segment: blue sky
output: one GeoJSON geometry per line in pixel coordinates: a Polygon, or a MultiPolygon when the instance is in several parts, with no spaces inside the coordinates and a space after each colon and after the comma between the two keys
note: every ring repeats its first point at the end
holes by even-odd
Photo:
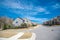
{"type": "Polygon", "coordinates": [[[43,23],[45,21],[50,20],[50,19],[55,17],[56,16],[60,15],[60,0],[0,0],[0,16],[7,16],[11,18],[15,18],[14,19],[18,17],[25,18],[27,18],[33,22],[39,23],[43,23]]]}

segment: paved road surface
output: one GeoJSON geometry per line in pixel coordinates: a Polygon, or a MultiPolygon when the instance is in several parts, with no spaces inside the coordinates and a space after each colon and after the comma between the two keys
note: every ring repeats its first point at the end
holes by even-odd
{"type": "Polygon", "coordinates": [[[33,32],[36,33],[36,40],[60,40],[60,27],[59,26],[57,27],[49,27],[42,26],[38,27],[38,28],[31,31],[29,32],[33,32]]]}

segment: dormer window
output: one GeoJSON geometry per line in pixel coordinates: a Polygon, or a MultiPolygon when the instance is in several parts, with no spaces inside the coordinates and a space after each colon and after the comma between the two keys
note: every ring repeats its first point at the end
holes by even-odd
{"type": "Polygon", "coordinates": [[[27,22],[28,22],[28,21],[27,20],[27,22]]]}
{"type": "Polygon", "coordinates": [[[15,22],[18,23],[18,21],[15,22]]]}

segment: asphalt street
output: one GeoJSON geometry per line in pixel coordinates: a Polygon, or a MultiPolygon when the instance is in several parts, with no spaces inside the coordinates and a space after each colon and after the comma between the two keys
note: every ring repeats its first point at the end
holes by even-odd
{"type": "Polygon", "coordinates": [[[60,26],[51,26],[53,27],[46,26],[48,27],[45,26],[41,26],[37,28],[30,31],[30,32],[34,32],[36,35],[36,40],[60,40],[60,26]]]}

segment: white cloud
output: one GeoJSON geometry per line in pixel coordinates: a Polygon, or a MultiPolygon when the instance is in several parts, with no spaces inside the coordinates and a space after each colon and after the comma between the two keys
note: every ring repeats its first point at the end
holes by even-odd
{"type": "MultiPolygon", "coordinates": [[[[31,2],[29,5],[23,4],[19,1],[20,2],[16,2],[11,0],[5,0],[7,1],[3,1],[2,4],[3,5],[7,7],[7,8],[11,8],[15,10],[12,10],[14,13],[25,16],[31,16],[39,14],[39,16],[41,12],[43,12],[45,12],[41,14],[43,15],[44,14],[50,14],[47,10],[46,8],[39,6],[40,7],[34,6],[31,2]],[[14,9],[21,9],[25,10],[25,11],[17,10],[17,11],[14,9]],[[29,10],[30,11],[28,11],[28,10],[29,10]],[[26,10],[27,10],[27,11],[26,11],[26,10]]],[[[34,19],[37,20],[39,19],[34,19]]]]}
{"type": "Polygon", "coordinates": [[[60,4],[56,3],[56,4],[51,7],[55,8],[60,8],[60,4]]]}
{"type": "Polygon", "coordinates": [[[46,8],[42,7],[35,7],[35,10],[38,11],[36,12],[40,14],[41,12],[45,12],[43,13],[42,14],[50,14],[49,10],[48,12],[46,8]]]}
{"type": "Polygon", "coordinates": [[[24,4],[19,1],[20,2],[16,2],[11,0],[6,0],[1,3],[1,4],[8,7],[9,8],[15,8],[22,9],[26,9],[30,10],[34,7],[33,6],[32,4],[28,5],[27,6],[24,2],[24,4]]]}
{"type": "Polygon", "coordinates": [[[45,12],[47,10],[45,8],[41,7],[35,7],[35,10],[39,12],[45,12]]]}
{"type": "Polygon", "coordinates": [[[2,5],[4,5],[8,7],[9,8],[15,8],[24,9],[22,5],[18,3],[14,2],[6,1],[7,2],[3,2],[2,5]]]}
{"type": "Polygon", "coordinates": [[[42,22],[40,23],[47,21],[49,19],[47,18],[40,18],[32,17],[28,16],[30,17],[25,17],[28,18],[28,19],[33,21],[42,22]]]}
{"type": "Polygon", "coordinates": [[[28,5],[27,6],[24,2],[24,4],[19,1],[20,2],[16,2],[11,0],[5,0],[7,1],[3,1],[2,4],[3,5],[7,6],[8,8],[12,8],[21,9],[32,10],[36,11],[36,13],[41,12],[47,12],[46,8],[41,7],[39,6],[40,7],[35,6],[31,3],[28,5]]]}
{"type": "Polygon", "coordinates": [[[45,14],[52,14],[50,12],[46,11],[45,14]]]}
{"type": "MultiPolygon", "coordinates": [[[[36,11],[32,11],[24,10],[17,10],[19,11],[15,10],[12,10],[13,12],[20,15],[25,16],[32,16],[37,15],[37,12],[36,11]]],[[[11,10],[10,10],[10,11],[11,11],[11,10]]]]}

